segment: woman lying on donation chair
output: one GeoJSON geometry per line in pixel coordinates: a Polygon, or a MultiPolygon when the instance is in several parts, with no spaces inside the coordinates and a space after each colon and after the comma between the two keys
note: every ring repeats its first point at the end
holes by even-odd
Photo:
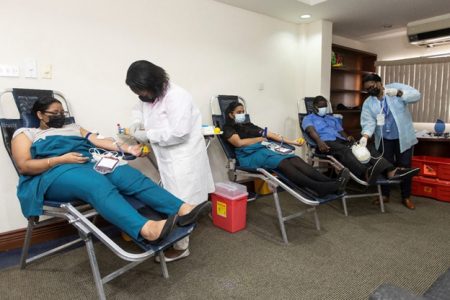
{"type": "Polygon", "coordinates": [[[120,151],[124,149],[129,153],[136,156],[141,156],[140,145],[130,146],[126,144],[119,144],[109,139],[99,139],[97,134],[91,133],[75,124],[64,125],[65,115],[61,102],[51,97],[44,97],[35,102],[31,112],[40,120],[39,128],[21,128],[15,132],[12,141],[12,154],[21,175],[19,182],[17,194],[21,204],[22,211],[25,217],[42,215],[43,198],[50,201],[68,202],[81,199],[94,207],[101,216],[121,229],[136,240],[144,239],[152,243],[157,243],[169,235],[175,225],[184,226],[195,222],[200,212],[208,207],[208,202],[193,206],[185,203],[157,185],[139,171],[125,164],[117,167],[111,172],[104,175],[94,170],[94,165],[91,161],[90,149],[97,147],[107,150],[120,151]],[[167,215],[167,219],[157,221],[149,220],[143,216],[126,201],[122,195],[132,196],[158,212],[167,215]]]}
{"type": "MultiPolygon", "coordinates": [[[[319,196],[335,193],[339,194],[343,192],[350,176],[348,169],[343,169],[337,181],[322,174],[305,162],[299,157],[293,154],[285,154],[274,152],[261,143],[267,140],[263,135],[263,129],[249,122],[245,122],[245,113],[243,105],[238,102],[233,102],[226,108],[226,119],[223,136],[229,143],[235,147],[235,151],[240,167],[257,168],[277,169],[291,181],[301,188],[308,188],[314,192],[319,196]]],[[[265,136],[272,140],[298,146],[302,146],[304,142],[300,143],[286,139],[278,135],[268,131],[265,136]]]]}

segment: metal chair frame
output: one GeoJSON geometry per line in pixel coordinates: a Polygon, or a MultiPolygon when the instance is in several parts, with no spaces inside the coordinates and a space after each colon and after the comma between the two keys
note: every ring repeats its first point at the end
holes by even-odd
{"type": "MultiPolygon", "coordinates": [[[[330,155],[321,154],[317,154],[315,144],[309,136],[303,129],[301,124],[303,117],[312,112],[308,111],[308,105],[306,104],[307,98],[304,99],[306,113],[300,113],[301,101],[303,100],[301,99],[297,101],[297,105],[299,121],[299,125],[302,132],[307,143],[308,150],[307,153],[308,162],[311,164],[318,163],[326,163],[338,170],[345,168],[337,159],[330,155]]],[[[371,193],[347,194],[342,198],[342,204],[344,211],[345,216],[348,216],[347,199],[350,199],[368,197],[377,196],[379,200],[380,209],[383,214],[385,212],[384,201],[382,195],[381,185],[397,184],[401,182],[398,180],[378,179],[375,184],[377,187],[377,192],[371,193]]],[[[367,189],[372,186],[366,181],[360,179],[354,174],[351,171],[350,174],[351,178],[360,185],[367,189]]]]}
{"type": "MultiPolygon", "coordinates": [[[[64,203],[45,201],[42,216],[47,216],[51,218],[39,222],[40,216],[35,216],[29,217],[20,260],[20,268],[25,269],[27,265],[37,260],[59,252],[78,243],[84,242],[88,255],[91,268],[99,299],[106,299],[103,285],[155,255],[159,256],[162,274],[164,278],[169,278],[169,275],[163,251],[179,240],[192,233],[195,226],[193,225],[185,227],[176,228],[169,237],[157,245],[151,245],[144,242],[134,241],[144,251],[141,253],[132,253],[125,250],[116,243],[94,224],[98,213],[89,205],[80,201],[64,203]],[[60,221],[61,219],[66,221],[77,229],[79,238],[29,258],[28,257],[32,234],[34,229],[60,221]],[[122,267],[103,277],[101,276],[95,253],[93,242],[94,237],[103,243],[110,250],[116,255],[129,263],[122,267]]],[[[20,121],[17,119],[11,119],[1,118],[0,122],[2,126],[2,136],[9,155],[14,164],[11,154],[10,149],[8,149],[3,125],[11,121],[20,121]]],[[[137,209],[147,207],[133,198],[127,198],[131,205],[137,209]]],[[[61,92],[53,91],[53,94],[63,101],[67,109],[69,109],[66,99],[61,92]]],[[[7,89],[0,93],[0,100],[5,94],[12,93],[14,89],[7,89]]]]}
{"type": "MultiPolygon", "coordinates": [[[[299,187],[295,187],[292,183],[286,183],[286,179],[281,180],[279,173],[274,175],[272,170],[267,170],[262,168],[258,168],[254,170],[247,169],[239,167],[235,158],[230,156],[227,150],[226,140],[225,142],[220,136],[219,141],[227,157],[226,169],[227,167],[230,180],[235,181],[238,176],[254,179],[258,178],[266,182],[272,192],[282,239],[285,244],[289,244],[286,231],[285,223],[290,220],[301,216],[308,212],[312,212],[314,215],[315,225],[317,230],[320,230],[320,223],[316,207],[321,204],[341,198],[344,195],[337,195],[327,198],[314,198],[305,196],[303,192],[299,187]],[[311,207],[288,215],[284,215],[281,206],[278,193],[278,188],[280,188],[302,203],[311,207]]],[[[224,124],[217,124],[218,118],[224,118],[223,112],[220,114],[215,113],[214,103],[218,102],[221,95],[211,97],[210,104],[214,125],[221,127],[224,124]]],[[[245,100],[241,97],[235,96],[239,102],[243,104],[246,110],[246,114],[248,114],[245,100]]],[[[225,96],[228,97],[235,97],[233,96],[225,96]]]]}

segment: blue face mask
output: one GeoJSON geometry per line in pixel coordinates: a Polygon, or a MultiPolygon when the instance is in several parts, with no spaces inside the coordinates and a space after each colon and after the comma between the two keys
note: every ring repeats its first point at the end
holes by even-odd
{"type": "Polygon", "coordinates": [[[316,113],[320,116],[325,116],[327,112],[327,107],[320,107],[319,109],[318,107],[318,112],[316,113]]]}
{"type": "Polygon", "coordinates": [[[245,121],[245,114],[243,113],[241,114],[235,114],[235,122],[239,124],[244,123],[245,121]]]}

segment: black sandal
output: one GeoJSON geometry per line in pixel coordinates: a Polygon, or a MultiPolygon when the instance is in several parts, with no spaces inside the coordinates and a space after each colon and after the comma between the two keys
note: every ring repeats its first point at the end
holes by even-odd
{"type": "Polygon", "coordinates": [[[150,241],[146,241],[150,244],[153,245],[158,244],[167,237],[169,236],[175,226],[176,223],[178,219],[178,215],[174,214],[176,215],[170,215],[166,220],[166,222],[163,227],[159,236],[156,240],[150,241]]]}
{"type": "Polygon", "coordinates": [[[178,223],[177,221],[178,226],[182,226],[181,227],[189,225],[197,221],[198,218],[202,212],[206,211],[210,211],[211,207],[211,203],[208,201],[206,201],[193,208],[192,211],[185,215],[181,216],[178,217],[178,223]]]}

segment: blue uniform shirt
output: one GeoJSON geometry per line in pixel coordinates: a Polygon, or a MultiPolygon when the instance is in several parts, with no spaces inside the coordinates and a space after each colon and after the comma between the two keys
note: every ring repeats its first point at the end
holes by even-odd
{"type": "Polygon", "coordinates": [[[343,130],[341,123],[339,119],[335,117],[330,115],[326,115],[323,117],[319,116],[316,114],[310,114],[305,116],[302,122],[302,127],[305,131],[309,126],[313,126],[320,137],[321,141],[334,141],[338,138],[344,140],[346,139],[339,133],[343,130]]]}
{"type": "Polygon", "coordinates": [[[383,97],[382,101],[380,101],[380,104],[382,108],[383,112],[385,116],[385,124],[383,127],[383,138],[390,140],[394,140],[399,138],[398,128],[392,113],[390,111],[389,106],[387,103],[386,97],[383,97]]]}

